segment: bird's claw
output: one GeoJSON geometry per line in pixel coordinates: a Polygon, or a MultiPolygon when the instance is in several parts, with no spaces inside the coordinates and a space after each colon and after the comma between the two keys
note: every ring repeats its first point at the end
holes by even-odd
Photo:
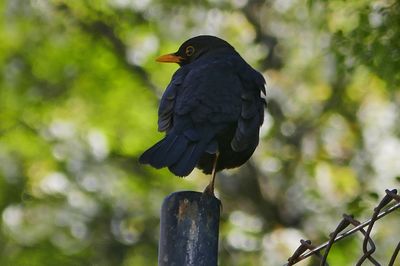
{"type": "Polygon", "coordinates": [[[206,194],[210,196],[215,197],[214,190],[214,189],[210,184],[208,185],[206,185],[208,186],[204,189],[203,194],[206,194]]]}

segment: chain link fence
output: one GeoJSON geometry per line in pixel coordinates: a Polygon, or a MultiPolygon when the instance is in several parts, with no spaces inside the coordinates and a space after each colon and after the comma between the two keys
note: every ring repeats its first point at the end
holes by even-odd
{"type": "MultiPolygon", "coordinates": [[[[334,232],[329,235],[329,241],[317,246],[313,245],[310,240],[300,240],[300,245],[289,259],[285,266],[289,266],[294,265],[303,260],[311,256],[316,256],[320,261],[320,266],[329,266],[327,258],[334,243],[339,241],[357,232],[363,235],[363,242],[362,249],[363,253],[356,263],[357,266],[361,265],[367,260],[375,266],[381,265],[373,256],[373,254],[376,250],[376,246],[373,240],[370,236],[372,230],[375,224],[378,220],[391,213],[400,207],[400,195],[398,194],[396,189],[390,190],[385,190],[386,194],[381,200],[373,212],[370,219],[364,222],[357,221],[352,215],[343,214],[343,218],[338,224],[334,232]],[[323,254],[320,252],[325,249],[323,254]]],[[[399,241],[388,263],[389,266],[394,266],[398,254],[400,249],[400,241],[399,241]]],[[[399,262],[395,265],[400,265],[399,262]]]]}

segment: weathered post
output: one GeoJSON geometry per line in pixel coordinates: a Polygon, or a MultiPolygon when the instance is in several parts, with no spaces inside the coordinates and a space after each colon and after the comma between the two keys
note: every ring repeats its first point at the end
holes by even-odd
{"type": "Polygon", "coordinates": [[[158,261],[159,266],[216,266],[218,259],[218,241],[220,208],[220,202],[217,198],[199,192],[187,191],[176,192],[166,197],[163,203],[161,211],[161,228],[160,233],[158,261]]]}

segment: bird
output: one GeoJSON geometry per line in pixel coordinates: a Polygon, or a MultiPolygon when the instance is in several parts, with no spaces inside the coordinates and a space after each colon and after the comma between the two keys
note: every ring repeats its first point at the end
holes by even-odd
{"type": "Polygon", "coordinates": [[[165,137],[144,152],[139,158],[139,163],[148,164],[157,169],[167,167],[175,176],[184,177],[190,174],[195,167],[212,176],[210,182],[203,192],[214,196],[214,185],[216,173],[221,170],[238,167],[245,163],[251,157],[259,143],[259,132],[264,119],[266,84],[263,75],[250,66],[228,42],[215,36],[207,35],[201,35],[189,39],[180,46],[177,52],[163,55],[157,58],[156,61],[166,63],[177,63],[180,67],[173,75],[171,80],[161,98],[158,110],[158,130],[165,133],[165,137]]]}

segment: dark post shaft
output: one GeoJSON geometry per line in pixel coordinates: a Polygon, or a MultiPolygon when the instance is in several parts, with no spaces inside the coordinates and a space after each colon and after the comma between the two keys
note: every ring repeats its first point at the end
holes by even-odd
{"type": "Polygon", "coordinates": [[[218,241],[220,208],[220,201],[216,198],[202,193],[190,191],[175,192],[165,198],[161,211],[161,224],[158,261],[159,266],[216,266],[218,259],[218,241]]]}

